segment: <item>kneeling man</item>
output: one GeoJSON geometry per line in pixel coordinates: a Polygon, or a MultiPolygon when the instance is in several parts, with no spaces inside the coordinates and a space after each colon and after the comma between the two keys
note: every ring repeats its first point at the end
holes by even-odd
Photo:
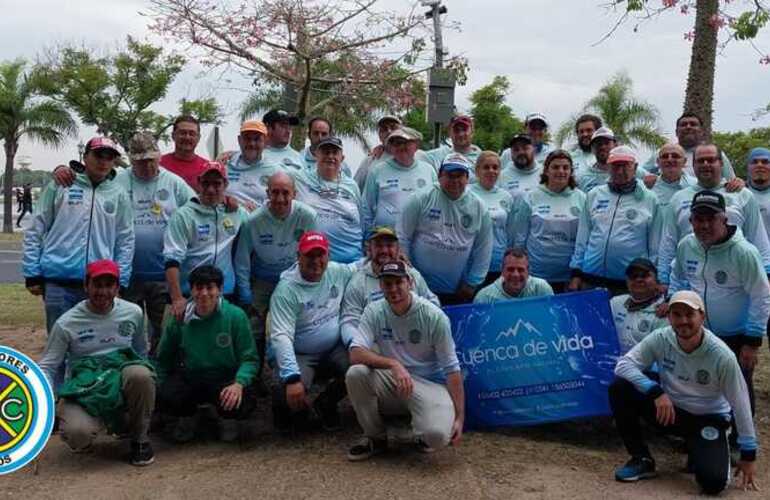
{"type": "Polygon", "coordinates": [[[53,327],[39,365],[54,388],[54,377],[67,360],[68,376],[58,391],[59,400],[57,412],[62,438],[74,452],[82,452],[90,448],[98,433],[105,428],[114,433],[128,432],[131,442],[130,464],[138,466],[149,465],[154,461],[154,454],[148,435],[150,420],[155,400],[155,383],[152,368],[145,360],[147,345],[141,308],[135,304],[118,298],[120,274],[118,264],[110,260],[96,260],[86,267],[85,290],[87,298],[59,317],[53,327]]]}
{"type": "Polygon", "coordinates": [[[618,361],[615,371],[617,377],[609,389],[609,397],[617,428],[632,459],[614,473],[618,481],[629,482],[656,476],[655,465],[642,433],[641,419],[686,439],[689,451],[688,466],[705,494],[717,494],[726,488],[730,481],[730,452],[727,433],[733,411],[736,420],[741,457],[737,465],[743,487],[757,489],[754,480],[757,443],[746,384],[735,356],[728,346],[703,326],[705,318],[705,308],[701,297],[693,291],[679,291],[669,301],[669,327],[659,329],[645,337],[618,361]],[[650,379],[645,373],[654,363],[659,367],[660,383],[650,379]]]}
{"type": "Polygon", "coordinates": [[[254,382],[257,373],[258,355],[248,318],[242,309],[230,303],[222,297],[224,278],[222,271],[213,265],[202,265],[190,272],[189,280],[192,298],[188,303],[181,321],[172,316],[160,341],[157,357],[160,404],[163,411],[179,418],[172,437],[179,442],[189,441],[194,437],[197,406],[202,403],[214,404],[220,419],[220,440],[230,442],[235,441],[244,430],[244,424],[255,406],[254,382]]]}
{"type": "Polygon", "coordinates": [[[373,301],[364,309],[359,328],[350,346],[350,358],[351,366],[346,375],[348,394],[365,437],[348,451],[348,458],[352,461],[364,460],[387,449],[387,434],[383,414],[409,414],[418,445],[425,451],[461,442],[464,420],[464,394],[462,377],[448,318],[440,308],[412,292],[410,278],[405,265],[401,260],[384,263],[379,274],[384,300],[373,301]]]}

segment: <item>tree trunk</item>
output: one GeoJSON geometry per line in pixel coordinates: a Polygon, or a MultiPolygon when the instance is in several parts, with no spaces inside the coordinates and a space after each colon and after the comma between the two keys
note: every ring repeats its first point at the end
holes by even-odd
{"type": "Polygon", "coordinates": [[[18,149],[18,141],[10,140],[6,138],[4,142],[4,146],[6,161],[4,180],[4,204],[3,233],[13,233],[13,205],[15,201],[13,195],[13,168],[15,155],[18,149]]]}
{"type": "Polygon", "coordinates": [[[694,37],[685,97],[684,110],[693,112],[702,118],[705,139],[709,141],[711,137],[713,106],[713,100],[718,33],[718,29],[712,20],[718,15],[719,7],[719,0],[698,0],[696,13],[694,37]]]}

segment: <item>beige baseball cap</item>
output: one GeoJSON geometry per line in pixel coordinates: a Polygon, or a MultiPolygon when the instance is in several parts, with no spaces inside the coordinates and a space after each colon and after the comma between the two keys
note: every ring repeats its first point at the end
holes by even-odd
{"type": "Polygon", "coordinates": [[[700,310],[701,312],[705,312],[705,307],[702,299],[695,291],[680,291],[673,294],[669,301],[669,307],[670,307],[678,303],[684,304],[693,309],[700,310]]]}

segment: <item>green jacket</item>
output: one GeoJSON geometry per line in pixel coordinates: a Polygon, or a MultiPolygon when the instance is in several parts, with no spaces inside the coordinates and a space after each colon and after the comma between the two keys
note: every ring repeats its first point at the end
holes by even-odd
{"type": "Polygon", "coordinates": [[[256,376],[259,358],[247,316],[241,309],[222,298],[216,311],[206,318],[200,318],[194,312],[194,303],[190,300],[182,323],[173,318],[168,323],[161,338],[156,359],[159,384],[180,364],[185,372],[198,379],[209,380],[220,380],[228,377],[235,373],[234,380],[245,387],[251,384],[256,376]]]}
{"type": "Polygon", "coordinates": [[[119,432],[123,430],[124,422],[123,418],[126,410],[122,393],[122,371],[125,367],[136,364],[145,366],[154,372],[153,368],[149,362],[141,358],[131,348],[126,348],[103,355],[83,357],[73,362],[70,367],[71,375],[59,390],[59,395],[75,402],[84,408],[89,415],[100,418],[105,424],[110,432],[119,432]]]}

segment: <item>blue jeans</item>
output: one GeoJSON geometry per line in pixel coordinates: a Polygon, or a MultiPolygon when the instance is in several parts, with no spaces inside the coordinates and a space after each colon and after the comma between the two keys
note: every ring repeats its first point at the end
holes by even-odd
{"type": "MultiPolygon", "coordinates": [[[[73,307],[78,303],[86,298],[84,287],[65,287],[51,283],[45,283],[44,299],[47,331],[49,336],[55,323],[62,315],[73,307]]],[[[65,372],[65,365],[62,365],[57,371],[54,381],[54,390],[61,386],[64,380],[65,372]]]]}

